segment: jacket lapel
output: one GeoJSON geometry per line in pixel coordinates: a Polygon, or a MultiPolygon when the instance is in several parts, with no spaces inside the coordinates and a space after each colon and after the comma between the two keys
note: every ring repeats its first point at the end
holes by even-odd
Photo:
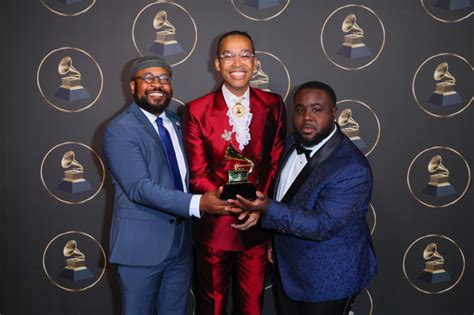
{"type": "Polygon", "coordinates": [[[188,169],[189,171],[188,161],[186,157],[185,149],[183,139],[180,121],[176,118],[172,112],[166,111],[167,116],[172,122],[173,127],[177,136],[180,147],[183,154],[184,159],[186,167],[186,183],[188,183],[189,177],[188,169]]]}
{"type": "Polygon", "coordinates": [[[302,170],[292,184],[285,195],[280,202],[289,203],[312,172],[316,170],[319,166],[336,148],[340,143],[343,137],[341,132],[338,129],[332,138],[322,147],[315,153],[311,159],[302,170]]]}

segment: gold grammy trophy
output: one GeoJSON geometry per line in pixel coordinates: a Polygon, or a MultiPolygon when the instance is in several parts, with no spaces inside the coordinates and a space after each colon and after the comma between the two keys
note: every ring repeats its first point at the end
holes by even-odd
{"type": "Polygon", "coordinates": [[[153,26],[156,31],[156,38],[154,42],[150,47],[150,51],[154,53],[162,56],[166,56],[173,55],[184,52],[183,48],[175,38],[176,36],[176,29],[167,18],[167,12],[161,9],[155,16],[153,22],[153,26]]]}
{"type": "Polygon", "coordinates": [[[278,6],[281,4],[281,0],[245,0],[244,4],[255,8],[261,10],[259,9],[264,9],[276,6],[278,6]]]}
{"type": "Polygon", "coordinates": [[[92,272],[86,267],[85,262],[85,256],[77,247],[77,242],[74,240],[69,240],[66,244],[63,249],[63,255],[66,257],[70,257],[66,261],[66,265],[62,271],[60,277],[70,280],[75,281],[83,280],[94,277],[93,276],[92,272]]]}
{"type": "Polygon", "coordinates": [[[364,32],[362,28],[356,23],[356,14],[348,14],[345,18],[342,24],[342,31],[350,34],[344,35],[344,41],[340,48],[338,49],[337,54],[346,58],[351,59],[359,58],[364,57],[372,55],[371,54],[367,46],[363,42],[364,36],[364,32]]]}
{"type": "Polygon", "coordinates": [[[430,176],[430,180],[429,182],[422,192],[437,198],[440,197],[444,197],[456,194],[454,187],[449,183],[449,170],[442,164],[442,160],[443,160],[441,155],[434,155],[431,159],[428,165],[428,169],[429,173],[434,173],[430,176]]]}
{"type": "Polygon", "coordinates": [[[58,73],[61,75],[68,75],[61,78],[61,85],[57,90],[55,94],[56,97],[63,99],[67,101],[75,101],[89,98],[90,96],[86,89],[81,85],[81,73],[73,66],[72,62],[72,58],[69,56],[64,56],[60,61],[58,67],[58,73]]]}
{"type": "Polygon", "coordinates": [[[349,108],[345,108],[341,113],[338,118],[338,124],[341,128],[341,131],[360,149],[364,149],[367,147],[363,139],[359,135],[359,124],[352,116],[352,110],[349,108]]]}
{"type": "Polygon", "coordinates": [[[64,177],[60,184],[59,183],[58,189],[72,194],[77,193],[83,192],[91,190],[91,186],[88,181],[84,177],[84,169],[82,165],[75,159],[75,151],[67,151],[63,156],[61,160],[61,166],[65,169],[69,169],[64,171],[64,177]]]}
{"type": "Polygon", "coordinates": [[[225,161],[234,161],[233,169],[228,171],[228,181],[224,187],[223,193],[221,194],[220,198],[224,200],[229,199],[236,199],[236,195],[238,194],[247,199],[251,200],[256,198],[256,188],[248,179],[249,174],[253,171],[254,164],[252,160],[246,158],[233,147],[230,143],[224,158],[225,161]]]}
{"type": "Polygon", "coordinates": [[[425,267],[418,277],[419,280],[432,284],[437,283],[445,282],[451,280],[450,276],[444,268],[444,258],[437,252],[437,243],[429,243],[425,248],[423,252],[423,257],[425,261],[425,267]]]}
{"type": "Polygon", "coordinates": [[[436,83],[436,89],[428,100],[428,103],[438,106],[448,106],[460,104],[462,103],[462,99],[460,95],[456,91],[456,80],[454,76],[448,71],[449,66],[447,62],[439,63],[434,72],[434,79],[441,82],[436,83]]]}
{"type": "Polygon", "coordinates": [[[271,91],[269,88],[269,77],[262,69],[261,63],[259,59],[258,61],[257,59],[254,72],[252,78],[250,82],[250,86],[252,87],[261,89],[265,91],[271,91]]]}

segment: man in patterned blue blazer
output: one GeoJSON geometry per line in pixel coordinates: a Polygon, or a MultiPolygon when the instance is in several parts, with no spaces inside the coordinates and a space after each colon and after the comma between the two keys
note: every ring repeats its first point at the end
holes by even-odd
{"type": "MultiPolygon", "coordinates": [[[[294,96],[294,114],[293,121],[295,132],[287,144],[287,149],[283,156],[281,167],[277,181],[274,201],[257,191],[257,199],[253,201],[246,200],[238,196],[238,200],[231,201],[234,206],[231,211],[235,212],[237,207],[249,211],[263,211],[261,225],[274,231],[273,245],[278,272],[277,290],[282,314],[335,315],[348,314],[353,300],[362,289],[368,286],[369,282],[376,274],[376,260],[369,229],[365,220],[372,192],[372,174],[367,159],[341,131],[335,122],[336,114],[336,96],[332,88],[322,82],[312,81],[299,86],[294,96]]],[[[248,227],[241,224],[235,228],[243,229],[248,227]]]]}
{"type": "Polygon", "coordinates": [[[172,73],[171,68],[161,57],[149,56],[135,59],[130,68],[130,86],[135,102],[108,124],[104,134],[103,147],[115,189],[115,197],[110,240],[110,262],[116,264],[122,292],[123,315],[184,315],[192,273],[192,247],[189,217],[200,217],[202,211],[214,214],[225,214],[225,203],[218,198],[219,190],[200,195],[188,195],[188,170],[178,116],[166,110],[172,97],[171,77],[172,73]]]}

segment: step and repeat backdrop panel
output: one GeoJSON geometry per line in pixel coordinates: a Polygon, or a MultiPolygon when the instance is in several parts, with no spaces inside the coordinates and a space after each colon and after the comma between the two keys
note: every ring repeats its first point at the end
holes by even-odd
{"type": "MultiPolygon", "coordinates": [[[[278,93],[284,98],[291,127],[292,98],[295,87],[309,80],[323,81],[333,86],[338,97],[337,121],[343,131],[368,158],[373,168],[375,187],[367,220],[373,236],[379,265],[378,277],[357,297],[351,315],[392,314],[458,315],[474,313],[473,239],[474,205],[471,169],[474,159],[473,133],[474,49],[472,34],[474,27],[474,0],[333,1],[279,0],[134,0],[32,0],[24,2],[10,0],[1,3],[4,78],[2,116],[2,200],[0,223],[2,245],[0,314],[121,314],[120,293],[114,267],[107,262],[109,231],[112,213],[113,191],[101,148],[102,133],[107,122],[131,102],[127,72],[132,58],[144,55],[160,55],[172,65],[174,94],[170,109],[180,114],[186,103],[216,88],[220,82],[213,65],[217,41],[221,34],[234,29],[247,31],[254,39],[258,62],[250,85],[254,87],[278,93]]],[[[276,314],[272,293],[273,277],[270,271],[267,276],[263,314],[276,314]]],[[[190,290],[187,314],[194,314],[195,298],[190,290]]]]}

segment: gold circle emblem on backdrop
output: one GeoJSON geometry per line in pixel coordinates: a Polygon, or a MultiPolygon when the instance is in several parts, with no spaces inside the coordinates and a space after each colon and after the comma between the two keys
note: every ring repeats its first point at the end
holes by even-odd
{"type": "Polygon", "coordinates": [[[44,100],[56,109],[64,112],[71,113],[80,112],[89,108],[96,103],[102,93],[103,85],[103,73],[98,63],[90,54],[80,48],[70,47],[61,47],[50,52],[43,58],[38,67],[37,72],[37,85],[40,93],[44,100]],[[97,96],[93,97],[94,93],[97,96]]]}
{"type": "Polygon", "coordinates": [[[369,207],[370,207],[373,218],[372,219],[371,229],[370,233],[372,237],[374,235],[377,223],[376,214],[374,206],[370,202],[369,207]]]}
{"type": "Polygon", "coordinates": [[[80,0],[61,0],[62,4],[58,3],[58,0],[52,2],[54,3],[50,4],[48,3],[52,1],[45,0],[41,0],[41,2],[46,8],[52,12],[61,16],[77,16],[87,11],[95,4],[96,0],[90,0],[86,1],[80,0]],[[90,4],[82,4],[82,2],[87,2],[90,4]]]}
{"type": "Polygon", "coordinates": [[[347,135],[360,150],[367,156],[373,152],[379,141],[381,132],[381,128],[379,120],[377,116],[370,106],[359,100],[347,99],[336,102],[338,109],[338,115],[337,122],[340,127],[342,132],[347,135]],[[377,130],[376,135],[372,130],[377,130]]]}
{"type": "Polygon", "coordinates": [[[409,166],[407,173],[407,184],[410,192],[417,201],[426,206],[432,208],[443,208],[452,205],[461,199],[465,194],[469,187],[471,179],[471,171],[466,159],[457,151],[449,147],[435,146],[426,149],[422,151],[414,157],[409,166]]]}
{"type": "Polygon", "coordinates": [[[362,314],[372,315],[373,313],[374,308],[374,304],[372,296],[367,288],[364,288],[363,291],[365,293],[364,295],[360,294],[357,296],[352,307],[352,312],[349,312],[349,314],[358,315],[364,315],[362,314]]]}
{"type": "Polygon", "coordinates": [[[40,175],[42,183],[48,194],[57,200],[67,204],[75,205],[84,203],[94,198],[100,192],[105,180],[105,169],[104,164],[99,155],[90,147],[82,143],[76,142],[65,142],[54,146],[45,155],[41,163],[40,170],[40,175]]]}
{"type": "Polygon", "coordinates": [[[320,41],[322,49],[324,54],[331,63],[340,68],[346,70],[359,70],[367,67],[377,60],[384,48],[386,36],[384,26],[381,19],[373,10],[366,6],[357,4],[350,4],[338,8],[329,15],[326,19],[321,30],[320,41]],[[339,35],[330,37],[325,37],[326,27],[330,25],[331,30],[339,35]],[[374,34],[373,30],[377,27],[380,28],[379,34],[374,34]],[[377,45],[379,48],[375,55],[372,52],[377,45]]]}
{"type": "Polygon", "coordinates": [[[402,264],[403,273],[410,285],[417,290],[423,293],[432,295],[444,293],[454,288],[461,280],[464,274],[466,261],[464,254],[460,246],[453,240],[445,235],[437,234],[430,234],[418,238],[408,246],[404,254],[402,264]]]}
{"type": "Polygon", "coordinates": [[[472,90],[473,83],[471,79],[474,69],[467,59],[459,55],[452,53],[441,53],[430,57],[423,61],[416,71],[412,81],[412,94],[417,104],[423,111],[431,116],[439,118],[445,118],[454,116],[462,112],[468,108],[472,102],[474,98],[472,90]]]}
{"type": "Polygon", "coordinates": [[[474,14],[474,12],[470,2],[470,0],[463,0],[457,1],[459,6],[454,6],[450,7],[449,5],[446,6],[441,3],[443,2],[438,0],[433,6],[430,0],[420,0],[423,7],[426,13],[433,18],[438,21],[446,23],[453,23],[462,21],[468,18],[474,14]]]}
{"type": "Polygon", "coordinates": [[[257,65],[250,83],[251,86],[257,88],[267,91],[269,91],[283,95],[283,100],[285,101],[290,91],[291,81],[289,73],[287,68],[280,58],[269,52],[263,51],[256,51],[257,65]],[[283,84],[283,78],[285,78],[287,82],[283,84]]]}
{"type": "Polygon", "coordinates": [[[241,15],[249,20],[262,22],[270,20],[277,17],[285,11],[290,3],[290,0],[246,0],[242,1],[236,0],[231,0],[231,3],[236,11],[241,15]],[[247,6],[248,10],[242,8],[242,4],[247,6]],[[265,16],[254,16],[257,15],[263,15],[265,16]]]}
{"type": "Polygon", "coordinates": [[[190,13],[182,6],[174,2],[167,0],[159,0],[149,4],[139,11],[134,20],[132,28],[132,39],[137,52],[142,56],[149,54],[154,54],[163,57],[173,67],[184,62],[191,56],[195,49],[198,38],[198,33],[195,21],[190,13]],[[194,33],[194,40],[190,43],[183,43],[184,36],[179,36],[186,32],[181,27],[183,19],[169,13],[176,10],[182,12],[188,17],[192,26],[194,33]],[[141,23],[137,23],[142,16],[145,21],[141,23]],[[149,46],[144,54],[143,46],[149,46]],[[190,51],[183,57],[177,57],[184,55],[186,50],[190,51]],[[136,34],[144,34],[138,39],[136,34]],[[137,28],[144,30],[137,33],[137,28]],[[153,36],[153,29],[156,31],[153,36]],[[148,10],[151,8],[155,10],[148,10]]]}
{"type": "Polygon", "coordinates": [[[106,270],[107,262],[105,251],[101,245],[94,237],[87,233],[79,231],[69,231],[56,235],[46,246],[43,253],[42,262],[44,272],[50,281],[56,286],[66,291],[73,292],[79,292],[84,291],[96,285],[102,278],[106,270]]]}

